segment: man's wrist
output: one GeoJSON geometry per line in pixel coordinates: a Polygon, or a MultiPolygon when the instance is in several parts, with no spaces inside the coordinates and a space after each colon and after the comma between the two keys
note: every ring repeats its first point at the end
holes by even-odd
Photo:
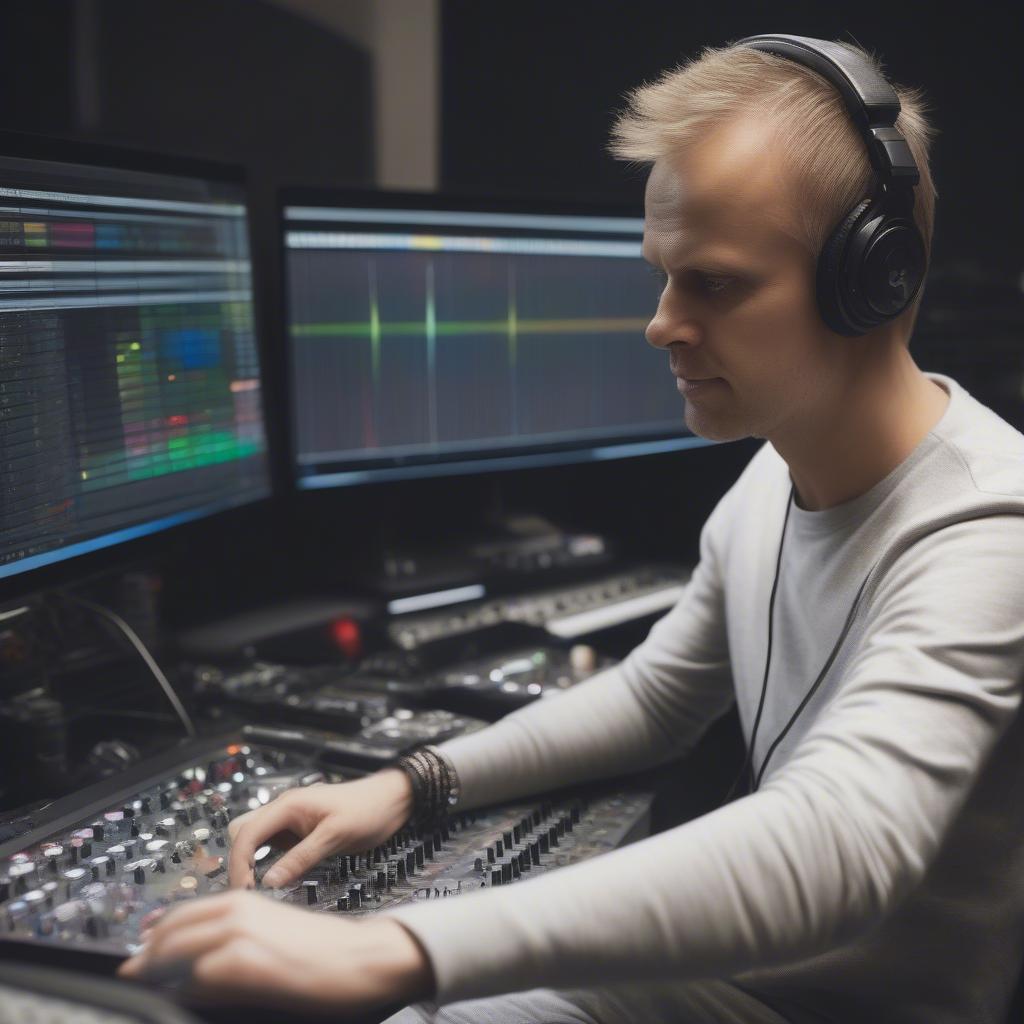
{"type": "Polygon", "coordinates": [[[360,950],[365,959],[365,970],[384,1000],[398,1002],[413,1002],[432,997],[436,990],[436,982],[430,960],[421,944],[409,930],[398,921],[385,915],[366,918],[359,923],[361,938],[360,950]]]}
{"type": "Polygon", "coordinates": [[[414,793],[411,782],[405,772],[395,767],[387,767],[375,773],[371,778],[379,785],[385,789],[386,797],[392,808],[393,831],[398,831],[407,823],[414,810],[414,793]]]}

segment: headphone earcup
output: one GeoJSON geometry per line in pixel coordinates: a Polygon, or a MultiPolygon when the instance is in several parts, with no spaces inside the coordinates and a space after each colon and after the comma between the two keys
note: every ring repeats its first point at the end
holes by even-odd
{"type": "Polygon", "coordinates": [[[853,208],[839,223],[823,245],[817,264],[816,279],[816,292],[819,311],[826,325],[834,332],[844,336],[857,336],[866,332],[848,317],[842,281],[842,275],[851,236],[872,204],[872,200],[866,199],[853,208]]]}

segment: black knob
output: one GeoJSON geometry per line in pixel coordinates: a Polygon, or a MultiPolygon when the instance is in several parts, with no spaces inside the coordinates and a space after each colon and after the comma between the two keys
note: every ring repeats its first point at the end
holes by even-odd
{"type": "Polygon", "coordinates": [[[533,865],[540,865],[540,846],[539,841],[535,840],[529,843],[529,852],[531,861],[533,865]]]}
{"type": "Polygon", "coordinates": [[[362,886],[358,883],[350,887],[348,893],[350,909],[359,909],[361,906],[362,886]]]}
{"type": "Polygon", "coordinates": [[[502,872],[500,868],[495,867],[491,872],[490,878],[492,886],[502,885],[502,872]]]}
{"type": "Polygon", "coordinates": [[[510,849],[513,845],[513,833],[510,831],[505,831],[503,834],[503,841],[506,849],[510,849]]]}
{"type": "Polygon", "coordinates": [[[316,880],[306,880],[301,883],[306,896],[306,901],[308,905],[316,905],[318,901],[319,891],[319,882],[316,880]]]}

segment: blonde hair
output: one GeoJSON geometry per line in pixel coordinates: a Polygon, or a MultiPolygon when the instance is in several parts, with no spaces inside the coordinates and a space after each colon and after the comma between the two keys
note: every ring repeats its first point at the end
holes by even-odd
{"type": "MultiPolygon", "coordinates": [[[[620,159],[646,163],[680,154],[731,119],[754,113],[770,128],[802,199],[794,235],[815,259],[842,216],[874,191],[875,176],[863,141],[837,89],[820,74],[793,61],[731,42],[723,47],[705,47],[697,57],[628,93],[626,108],[618,114],[612,130],[611,152],[620,159]]],[[[929,147],[936,130],[926,118],[927,105],[923,90],[892,83],[902,107],[895,124],[906,139],[921,174],[915,190],[914,216],[930,260],[936,192],[929,167],[929,147]]],[[[910,337],[924,288],[897,321],[910,337]]],[[[839,43],[866,58],[879,73],[885,75],[880,60],[860,47],[843,42],[839,43]]]]}

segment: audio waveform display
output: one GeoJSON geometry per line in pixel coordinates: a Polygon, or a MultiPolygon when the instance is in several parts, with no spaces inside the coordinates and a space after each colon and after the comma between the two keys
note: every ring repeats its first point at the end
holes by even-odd
{"type": "Polygon", "coordinates": [[[296,473],[301,487],[321,487],[413,474],[480,471],[506,466],[610,456],[701,443],[685,430],[680,400],[663,353],[646,344],[643,332],[657,304],[658,288],[641,258],[642,221],[632,218],[486,213],[464,210],[381,210],[323,206],[285,208],[287,281],[296,473]]]}
{"type": "Polygon", "coordinates": [[[269,493],[257,350],[254,337],[248,232],[241,188],[231,183],[123,169],[0,156],[0,464],[4,472],[0,495],[0,577],[9,576],[263,497],[269,493]]]}

